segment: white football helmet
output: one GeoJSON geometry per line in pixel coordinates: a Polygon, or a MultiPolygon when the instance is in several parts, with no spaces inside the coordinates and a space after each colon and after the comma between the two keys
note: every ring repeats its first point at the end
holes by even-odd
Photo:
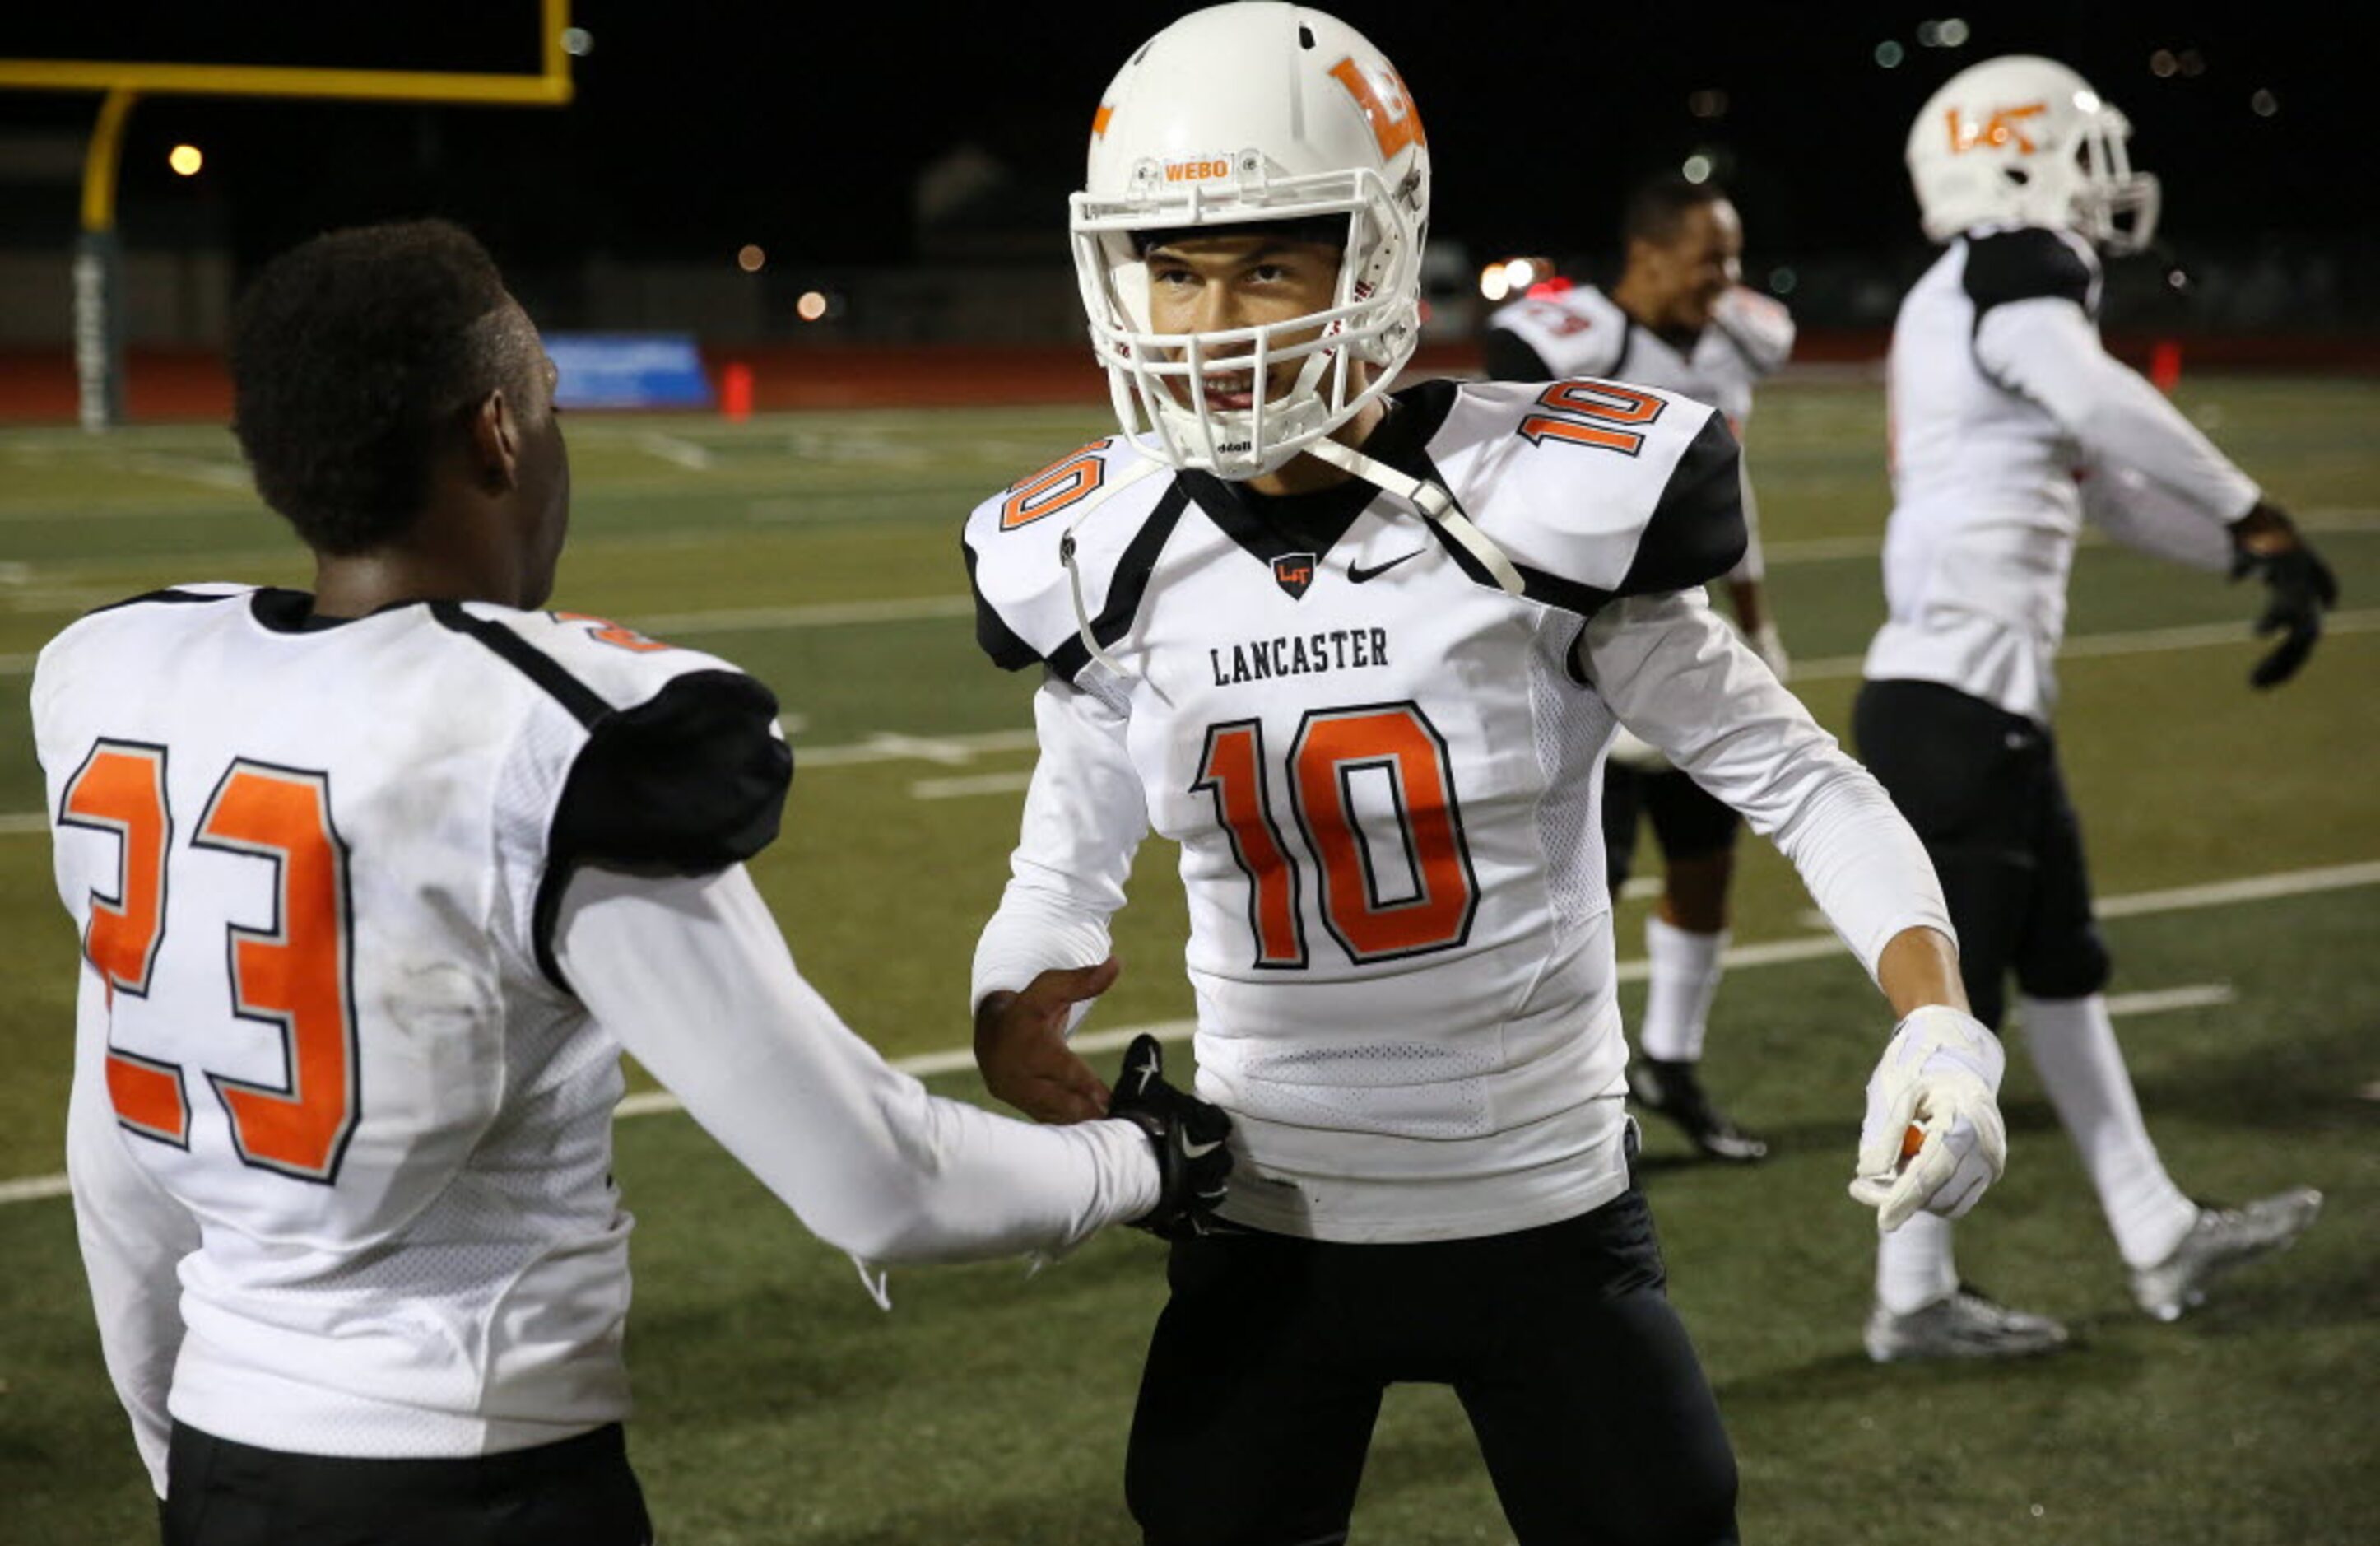
{"type": "Polygon", "coordinates": [[[1286,3],[1218,5],[1180,18],[1135,53],[1108,88],[1093,121],[1085,189],[1071,199],[1070,231],[1095,353],[1109,371],[1116,412],[1127,436],[1151,430],[1167,462],[1236,481],[1272,472],[1381,395],[1413,353],[1420,330],[1421,257],[1429,204],[1429,159],[1420,118],[1390,63],[1356,30],[1327,14],[1286,3]],[[1282,323],[1218,332],[1164,335],[1151,331],[1148,271],[1132,233],[1324,218],[1345,220],[1345,250],[1332,307],[1282,323]],[[1300,361],[1293,385],[1283,396],[1229,412],[1209,405],[1208,375],[1224,360],[1263,383],[1272,364],[1300,361]],[[1369,367],[1360,384],[1352,365],[1369,367]]]}
{"type": "Polygon", "coordinates": [[[1980,224],[2010,223],[2072,228],[2110,253],[2136,252],[2146,247],[2154,233],[2161,198],[2155,177],[2131,170],[2128,156],[2129,120],[2070,67],[2041,56],[2008,55],[1979,63],[1957,74],[1930,98],[1910,130],[1905,152],[1927,237],[1942,243],[1980,224]]]}

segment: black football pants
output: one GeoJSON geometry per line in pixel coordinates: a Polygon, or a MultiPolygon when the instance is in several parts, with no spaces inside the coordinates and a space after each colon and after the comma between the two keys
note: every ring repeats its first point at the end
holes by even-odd
{"type": "Polygon", "coordinates": [[[1415,1244],[1344,1245],[1246,1231],[1175,1244],[1168,1271],[1172,1295],[1152,1339],[1130,1442],[1126,1496],[1149,1546],[1324,1546],[1344,1540],[1376,1416],[1389,1383],[1416,1381],[1451,1385],[1464,1406],[1511,1528],[1522,1546],[1723,1546],[1735,1542],[1736,1466],[1714,1399],[1682,1325],[1664,1295],[1664,1272],[1645,1200],[1633,1187],[1607,1206],[1560,1223],[1494,1237],[1415,1244]]]}
{"type": "Polygon", "coordinates": [[[2110,959],[2094,919],[2080,828],[2058,764],[2054,738],[2046,727],[1946,686],[1907,679],[1866,682],[1854,701],[1853,728],[1858,752],[1924,842],[1937,871],[1959,942],[1962,980],[1975,1017],[1997,1029],[2005,1013],[2004,978],[2012,971],[2023,992],[2041,998],[2077,998],[2100,991],[2108,980],[2110,959]]]}
{"type": "Polygon", "coordinates": [[[627,1464],[622,1428],[616,1423],[557,1443],[470,1459],[358,1459],[295,1455],[232,1443],[176,1423],[170,1438],[167,1499],[160,1505],[164,1546],[650,1546],[652,1533],[639,1487],[627,1464]]]}
{"type": "Polygon", "coordinates": [[[1739,812],[1695,784],[1689,774],[1674,770],[1648,773],[1607,761],[1604,772],[1602,817],[1608,889],[1614,901],[1632,872],[1641,812],[1649,818],[1662,855],[1668,859],[1693,859],[1731,849],[1742,823],[1739,812]]]}

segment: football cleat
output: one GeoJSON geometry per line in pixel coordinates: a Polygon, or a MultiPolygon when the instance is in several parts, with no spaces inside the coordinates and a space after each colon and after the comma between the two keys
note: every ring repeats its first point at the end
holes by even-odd
{"type": "Polygon", "coordinates": [[[1766,1157],[1768,1149],[1764,1140],[1744,1132],[1714,1106],[1700,1083],[1695,1063],[1666,1061],[1641,1057],[1632,1060],[1626,1072],[1631,1094],[1643,1108],[1663,1114],[1678,1126],[1702,1154],[1734,1163],[1755,1163],[1766,1157]]]}
{"type": "Polygon", "coordinates": [[[1928,1359],[2021,1357],[2049,1352],[2068,1345],[2070,1333],[2055,1320],[2005,1307],[1965,1284],[1949,1295],[1903,1315],[1888,1311],[1880,1303],[1873,1309],[1864,1332],[1864,1344],[1870,1359],[1878,1363],[1928,1359]]]}
{"type": "Polygon", "coordinates": [[[2197,1219],[2170,1255],[2153,1266],[2130,1272],[2131,1289],[2138,1305],[2154,1318],[2168,1323],[2204,1301],[2206,1283],[2216,1273],[2287,1248],[2316,1219],[2324,1198],[2318,1190],[2300,1187],[2230,1209],[2200,1205],[2197,1219]]]}

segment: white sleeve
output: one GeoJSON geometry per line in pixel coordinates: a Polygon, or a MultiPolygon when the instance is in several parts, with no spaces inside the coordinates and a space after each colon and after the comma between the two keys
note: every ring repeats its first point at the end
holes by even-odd
{"type": "Polygon", "coordinates": [[[589,866],[577,872],[565,893],[553,938],[557,961],[595,1019],[681,1099],[690,1114],[824,1240],[868,1261],[936,1261],[1067,1248],[1103,1226],[1144,1214],[1159,1200],[1155,1154],[1140,1127],[1112,1119],[1044,1128],[930,1094],[917,1079],[892,1067],[801,978],[770,913],[742,866],[698,878],[633,875],[589,866]]]}
{"type": "Polygon", "coordinates": [[[980,934],[973,962],[970,1008],[993,991],[1020,991],[1041,970],[1097,965],[1110,953],[1109,919],[1123,904],[1134,855],[1149,829],[1145,793],[1125,745],[1127,716],[1101,700],[1052,676],[1045,680],[1034,700],[1039,754],[1025,801],[1020,840],[1012,856],[1012,873],[999,907],[980,934]]]}
{"type": "Polygon", "coordinates": [[[2107,459],[2089,463],[2079,475],[2082,514],[2117,542],[2156,557],[2210,572],[2228,572],[2235,554],[2228,528],[2207,521],[2198,510],[2180,502],[2134,469],[2107,459]]]}
{"type": "Polygon", "coordinates": [[[1629,729],[1655,746],[1714,796],[1738,810],[1795,865],[1816,905],[1873,978],[1884,945],[1905,929],[1925,925],[1955,938],[1937,876],[1922,844],[1873,776],[1847,754],[1710,607],[1704,591],[1697,590],[1617,601],[1597,613],[1581,637],[1584,671],[1629,729]]]}
{"type": "Polygon", "coordinates": [[[1977,362],[1995,382],[2040,404],[2076,439],[2091,460],[2110,462],[2134,469],[2168,497],[2145,508],[2144,518],[2221,527],[2244,516],[2261,498],[2260,490],[2146,380],[2106,353],[2088,316],[2071,299],[2037,297],[1995,306],[1984,313],[1973,338],[1977,362]]]}
{"type": "Polygon", "coordinates": [[[79,1035],[68,1113],[67,1165],[79,1247],[88,1277],[105,1367],[131,1423],[140,1454],[157,1496],[164,1496],[169,1432],[168,1397],[184,1331],[180,1311],[179,1261],[200,1248],[200,1228],[194,1216],[160,1186],[127,1150],[128,1140],[117,1125],[105,1080],[106,1026],[103,988],[88,980],[82,984],[79,1035]]]}

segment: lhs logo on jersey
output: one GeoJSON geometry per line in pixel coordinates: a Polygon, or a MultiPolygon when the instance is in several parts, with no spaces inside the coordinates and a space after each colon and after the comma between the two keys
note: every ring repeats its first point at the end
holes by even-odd
{"type": "Polygon", "coordinates": [[[1272,566],[1273,577],[1281,589],[1293,600],[1302,598],[1312,583],[1317,565],[1316,555],[1312,554],[1293,554],[1275,557],[1272,566]]]}

